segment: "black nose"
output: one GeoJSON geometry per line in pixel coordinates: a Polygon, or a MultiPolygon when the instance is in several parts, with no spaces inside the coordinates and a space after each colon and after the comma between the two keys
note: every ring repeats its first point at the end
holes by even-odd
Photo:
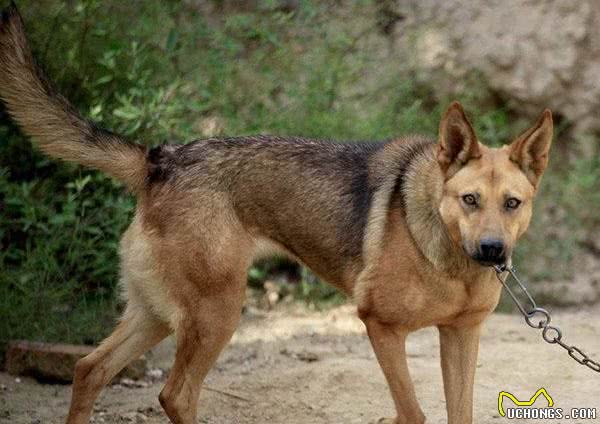
{"type": "Polygon", "coordinates": [[[479,260],[482,262],[500,264],[504,262],[505,258],[504,244],[502,240],[490,238],[484,238],[486,239],[481,239],[480,244],[479,260]]]}

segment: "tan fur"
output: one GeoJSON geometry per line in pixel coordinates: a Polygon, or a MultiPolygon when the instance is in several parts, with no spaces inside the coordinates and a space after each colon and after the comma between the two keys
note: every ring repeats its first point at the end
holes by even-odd
{"type": "Polygon", "coordinates": [[[274,252],[297,259],[344,292],[353,296],[398,410],[395,424],[420,424],[426,419],[418,404],[406,362],[405,339],[409,332],[428,326],[438,326],[449,424],[471,424],[473,384],[481,324],[494,309],[501,293],[493,271],[481,256],[481,241],[489,237],[503,241],[502,260],[509,260],[513,247],[530,223],[533,197],[547,161],[552,134],[552,117],[547,110],[537,124],[510,145],[496,150],[480,144],[459,103],[452,104],[441,121],[438,143],[419,137],[405,137],[379,144],[343,144],[293,138],[255,137],[203,140],[183,146],[164,146],[148,152],[94,126],[79,116],[63,98],[47,89],[27,47],[20,17],[14,6],[4,12],[0,29],[0,94],[16,121],[49,154],[101,169],[124,181],[137,195],[138,206],[133,221],[121,240],[121,281],[128,308],[116,329],[93,353],[77,363],[67,424],[88,423],[97,394],[123,366],[174,331],[177,342],[176,360],[159,400],[172,423],[191,424],[195,421],[198,398],[203,379],[234,332],[243,307],[247,269],[255,259],[274,252]],[[477,207],[466,205],[465,193],[473,193],[479,203],[477,207]],[[521,202],[518,208],[508,209],[507,200],[517,198],[521,202]]]}
{"type": "MultiPolygon", "coordinates": [[[[472,394],[481,322],[495,309],[501,289],[491,269],[481,266],[469,257],[473,244],[485,235],[501,236],[509,250],[508,259],[516,241],[525,231],[531,218],[531,205],[536,188],[528,177],[534,169],[537,184],[547,162],[547,153],[552,137],[551,115],[546,111],[538,123],[510,145],[499,149],[493,149],[480,144],[470,131],[462,131],[454,139],[455,146],[444,146],[448,126],[444,121],[451,119],[455,126],[471,128],[459,104],[453,103],[440,124],[440,144],[437,151],[428,151],[412,162],[405,177],[406,208],[404,216],[397,210],[387,210],[387,220],[370,221],[372,225],[385,226],[385,230],[370,229],[369,234],[380,234],[378,257],[373,257],[357,281],[355,291],[359,315],[366,325],[379,361],[390,386],[398,413],[394,423],[423,423],[424,416],[417,403],[406,368],[403,341],[407,332],[435,324],[440,330],[441,354],[449,424],[472,423],[472,394]],[[483,202],[479,211],[466,211],[460,204],[460,193],[478,191],[483,202]],[[530,158],[516,162],[514,152],[524,145],[545,153],[534,160],[530,158]],[[501,208],[507,194],[517,196],[523,201],[520,210],[508,212],[501,208]],[[478,143],[475,148],[468,143],[478,143]]],[[[375,212],[370,215],[383,216],[385,211],[375,212]]]]}

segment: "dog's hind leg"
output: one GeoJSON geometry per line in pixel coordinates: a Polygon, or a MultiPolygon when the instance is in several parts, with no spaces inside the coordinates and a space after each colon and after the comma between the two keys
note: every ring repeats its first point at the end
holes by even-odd
{"type": "Polygon", "coordinates": [[[229,286],[225,292],[194,299],[194,303],[182,310],[182,317],[175,331],[177,344],[175,362],[165,386],[159,396],[160,403],[173,424],[190,424],[195,423],[198,399],[202,383],[221,351],[230,339],[240,319],[245,293],[245,273],[239,282],[221,281],[223,285],[229,286]]]}
{"type": "Polygon", "coordinates": [[[129,304],[122,319],[112,334],[106,339],[90,354],[78,361],[75,368],[72,397],[67,424],[83,424],[88,423],[92,412],[94,401],[104,386],[110,382],[115,375],[131,361],[144,353],[163,339],[171,332],[170,328],[162,322],[158,320],[141,306],[129,304]]]}

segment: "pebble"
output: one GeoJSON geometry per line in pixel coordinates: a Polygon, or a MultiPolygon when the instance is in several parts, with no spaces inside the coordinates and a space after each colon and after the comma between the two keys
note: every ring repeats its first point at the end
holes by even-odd
{"type": "Polygon", "coordinates": [[[146,376],[152,379],[157,379],[157,380],[162,378],[164,374],[164,372],[163,370],[158,368],[153,368],[155,369],[150,369],[146,372],[146,376]]]}
{"type": "Polygon", "coordinates": [[[123,414],[120,415],[121,420],[125,422],[142,423],[147,421],[147,417],[143,414],[138,412],[132,411],[134,412],[130,412],[123,414]]]}
{"type": "Polygon", "coordinates": [[[136,381],[128,378],[124,378],[120,380],[119,384],[124,387],[131,388],[141,388],[148,387],[150,383],[143,381],[136,381]]]}

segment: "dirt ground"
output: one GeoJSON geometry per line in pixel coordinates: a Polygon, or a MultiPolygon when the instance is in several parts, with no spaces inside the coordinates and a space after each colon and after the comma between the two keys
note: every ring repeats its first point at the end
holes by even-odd
{"type": "MultiPolygon", "coordinates": [[[[269,312],[252,311],[245,315],[241,326],[207,379],[199,403],[199,423],[345,423],[368,423],[393,414],[393,404],[361,323],[355,316],[353,306],[345,306],[321,313],[288,306],[269,312]]],[[[575,363],[561,348],[541,342],[539,331],[529,329],[517,315],[496,314],[488,321],[482,341],[475,392],[475,414],[477,423],[540,423],[544,422],[581,423],[600,423],[600,375],[575,363]],[[557,406],[567,410],[576,407],[598,407],[599,418],[588,420],[519,420],[500,417],[497,408],[499,391],[509,391],[521,400],[530,398],[541,387],[545,387],[557,406]]],[[[30,378],[20,378],[0,373],[0,423],[62,423],[66,414],[71,390],[70,386],[40,384],[30,378]]],[[[156,399],[166,378],[156,371],[154,377],[140,383],[141,387],[129,387],[119,384],[106,388],[96,406],[93,423],[169,423],[156,399]]],[[[408,346],[409,360],[418,395],[429,423],[446,423],[436,330],[427,329],[411,335],[408,346]]],[[[581,310],[555,310],[553,319],[564,331],[566,341],[582,347],[585,351],[600,358],[600,310],[588,308],[581,310]]],[[[166,340],[148,356],[152,368],[169,369],[174,352],[173,340],[166,340]]],[[[541,397],[534,405],[544,406],[541,397]]]]}

